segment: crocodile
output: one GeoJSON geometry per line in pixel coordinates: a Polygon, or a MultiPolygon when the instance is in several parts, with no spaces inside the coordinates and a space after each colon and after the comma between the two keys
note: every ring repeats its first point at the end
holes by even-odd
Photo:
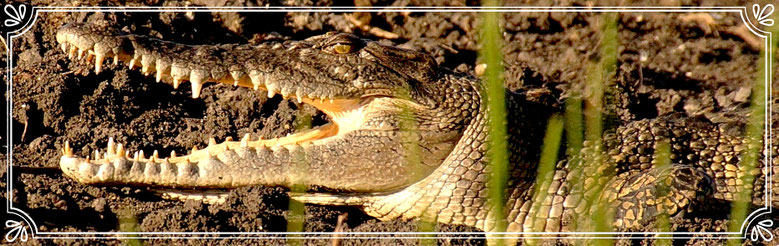
{"type": "Polygon", "coordinates": [[[171,154],[163,158],[155,151],[149,158],[141,151],[132,153],[111,138],[105,151],[82,157],[76,155],[66,141],[59,164],[64,174],[81,183],[97,185],[121,185],[184,189],[234,188],[244,186],[306,186],[307,192],[291,192],[290,197],[306,203],[360,207],[367,214],[381,220],[414,219],[471,226],[489,232],[505,230],[512,233],[589,231],[594,229],[571,221],[579,216],[598,212],[606,204],[610,226],[617,230],[641,229],[660,215],[679,216],[720,203],[737,201],[739,192],[752,191],[750,204],[755,207],[762,206],[768,165],[759,160],[754,167],[740,164],[748,145],[743,128],[675,114],[629,122],[607,132],[600,141],[586,142],[577,157],[566,159],[562,150],[551,172],[537,174],[547,122],[561,109],[529,100],[525,92],[505,90],[508,165],[502,215],[492,208],[489,192],[491,176],[488,109],[484,104],[483,85],[477,77],[440,67],[427,53],[404,49],[361,38],[352,34],[331,32],[301,40],[269,40],[255,44],[187,45],[139,35],[125,34],[111,28],[86,23],[70,23],[59,29],[55,37],[69,58],[92,62],[96,73],[102,72],[103,63],[110,57],[115,65],[120,61],[176,88],[189,81],[193,98],[197,98],[204,83],[217,83],[244,87],[314,106],[328,116],[330,123],[281,138],[257,139],[247,134],[239,140],[227,139],[221,144],[212,139],[205,149],[194,148],[186,155],[171,154]],[[656,149],[665,143],[670,151],[668,165],[662,165],[656,149]]]}

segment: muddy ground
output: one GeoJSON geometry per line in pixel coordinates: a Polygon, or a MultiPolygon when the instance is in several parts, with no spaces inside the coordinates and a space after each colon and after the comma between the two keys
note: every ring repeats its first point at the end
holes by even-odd
{"type": "MultiPolygon", "coordinates": [[[[289,199],[282,188],[248,187],[231,191],[227,203],[214,205],[160,199],[152,190],[121,187],[96,187],[79,184],[58,172],[59,151],[67,139],[79,154],[103,148],[111,136],[132,150],[186,153],[193,146],[204,147],[211,136],[220,141],[249,133],[267,138],[283,136],[295,130],[297,117],[313,114],[315,124],[322,124],[326,119],[313,108],[242,88],[212,84],[206,84],[199,99],[191,99],[188,82],[175,91],[170,84],[157,83],[137,71],[111,65],[100,74],[94,74],[91,67],[68,60],[53,38],[58,27],[71,22],[107,22],[129,32],[189,44],[246,43],[277,35],[298,39],[330,31],[352,32],[371,39],[382,40],[432,54],[441,65],[459,71],[472,73],[478,63],[478,13],[381,13],[368,15],[370,26],[396,34],[397,38],[389,39],[357,27],[342,13],[190,13],[184,12],[144,13],[109,12],[103,13],[41,13],[32,29],[14,41],[13,94],[5,97],[13,97],[13,206],[28,213],[42,232],[124,231],[213,232],[275,232],[287,230],[289,199]]],[[[616,71],[608,81],[605,112],[610,126],[676,112],[717,122],[742,122],[746,119],[752,85],[756,78],[762,40],[743,32],[742,20],[736,14],[705,14],[623,13],[617,15],[619,45],[616,71]]],[[[533,91],[539,101],[555,105],[583,86],[587,62],[599,60],[602,15],[589,13],[514,13],[504,15],[506,84],[509,88],[533,91]]],[[[356,208],[306,205],[304,232],[333,232],[339,215],[348,214],[345,231],[372,232],[416,231],[419,225],[414,221],[377,221],[356,208]]],[[[253,240],[249,239],[209,240],[145,239],[133,241],[148,244],[280,244],[284,239],[253,240]]],[[[724,219],[703,217],[675,220],[676,231],[726,231],[724,219]]],[[[413,239],[387,239],[373,240],[343,239],[344,245],[402,245],[419,243],[413,239]]],[[[55,240],[33,239],[32,244],[120,244],[118,240],[55,240]]],[[[124,5],[122,1],[78,2],[37,1],[36,5],[124,5]]],[[[287,2],[217,1],[219,6],[279,6],[287,2]]],[[[483,239],[438,239],[438,244],[481,245],[483,239]]],[[[675,245],[723,243],[704,238],[676,240],[675,245]]],[[[435,225],[438,231],[479,231],[467,226],[435,225]]],[[[351,1],[323,1],[318,6],[353,5],[351,1]]],[[[331,239],[305,239],[306,244],[330,245],[331,239]]],[[[180,6],[184,5],[151,0],[145,3],[157,6],[180,6]]],[[[748,6],[743,2],[702,2],[705,4],[748,6]]],[[[400,5],[415,4],[407,0],[374,3],[400,5]]],[[[621,244],[643,244],[642,240],[621,240],[621,244]]],[[[446,4],[473,5],[472,1],[453,1],[446,4]]],[[[2,182],[2,198],[7,199],[7,184],[2,182]]],[[[201,6],[205,1],[196,1],[186,5],[201,6]]],[[[4,168],[0,173],[5,181],[8,174],[4,168]]],[[[582,6],[588,2],[566,3],[582,6]]]]}

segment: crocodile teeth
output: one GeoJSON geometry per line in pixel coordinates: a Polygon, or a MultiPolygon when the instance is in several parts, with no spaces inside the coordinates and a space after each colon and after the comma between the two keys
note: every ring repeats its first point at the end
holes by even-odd
{"type": "Polygon", "coordinates": [[[268,92],[268,98],[273,98],[271,97],[275,96],[276,90],[276,85],[273,83],[266,83],[266,87],[268,92]]]}
{"type": "Polygon", "coordinates": [[[113,65],[116,66],[118,65],[119,59],[118,54],[115,54],[113,57],[113,65]]]}
{"type": "Polygon", "coordinates": [[[128,67],[129,69],[133,69],[135,64],[137,60],[134,58],[132,58],[128,63],[128,67]]]}
{"type": "Polygon", "coordinates": [[[170,157],[173,158],[177,157],[175,150],[172,150],[170,154],[170,157]]]}
{"type": "Polygon", "coordinates": [[[216,138],[210,138],[209,141],[208,145],[210,146],[211,145],[216,145],[217,143],[215,139],[216,138]]]}
{"type": "Polygon", "coordinates": [[[189,76],[189,72],[187,68],[176,64],[173,64],[171,68],[170,76],[173,78],[174,88],[178,87],[177,83],[179,84],[184,80],[185,76],[189,76]]]}
{"type": "Polygon", "coordinates": [[[95,150],[94,153],[94,158],[95,160],[99,160],[100,158],[100,154],[99,150],[95,150]]]}
{"type": "Polygon", "coordinates": [[[112,155],[116,153],[116,145],[114,140],[111,136],[108,141],[107,148],[107,153],[112,154],[112,155]]]}
{"type": "Polygon", "coordinates": [[[146,157],[143,151],[144,150],[140,150],[139,152],[138,150],[138,156],[142,159],[146,159],[146,157]]]}
{"type": "MultiPolygon", "coordinates": [[[[229,72],[234,81],[234,86],[238,86],[240,79],[243,77],[244,73],[243,71],[239,70],[234,70],[229,72]]],[[[251,82],[254,83],[254,81],[251,82]]]]}
{"type": "Polygon", "coordinates": [[[159,158],[159,154],[157,150],[154,150],[153,155],[152,153],[152,158],[157,159],[159,158]]]}
{"type": "Polygon", "coordinates": [[[123,146],[120,142],[118,145],[117,143],[116,154],[119,155],[120,157],[124,157],[124,153],[125,151],[123,146]]]}
{"type": "Polygon", "coordinates": [[[61,50],[62,48],[63,53],[67,53],[68,51],[68,43],[61,43],[60,46],[61,50]]]}
{"type": "Polygon", "coordinates": [[[291,94],[291,91],[287,88],[282,88],[281,90],[281,94],[283,98],[284,100],[285,98],[285,100],[289,98],[291,94]]]}
{"type": "Polygon", "coordinates": [[[260,85],[263,85],[264,82],[263,81],[264,79],[262,75],[258,73],[253,73],[249,75],[249,76],[253,85],[253,89],[256,90],[258,90],[260,85]]]}
{"type": "Polygon", "coordinates": [[[164,74],[169,70],[170,66],[168,63],[162,60],[157,60],[155,64],[156,74],[155,78],[157,83],[161,81],[164,74]]]}
{"type": "MultiPolygon", "coordinates": [[[[72,157],[73,155],[73,151],[69,144],[69,141],[65,141],[64,147],[63,150],[63,155],[64,155],[68,157],[72,157]]],[[[247,135],[248,137],[248,134],[247,135]]]]}
{"type": "Polygon", "coordinates": [[[248,143],[250,140],[250,135],[248,132],[247,135],[246,133],[242,139],[241,139],[240,143],[240,147],[248,147],[248,143]]]}
{"type": "Polygon", "coordinates": [[[77,60],[80,60],[84,58],[84,50],[79,49],[77,52],[78,53],[77,58],[77,60]]]}
{"type": "Polygon", "coordinates": [[[204,78],[194,71],[193,70],[190,77],[190,81],[192,86],[191,91],[192,89],[192,98],[198,98],[201,92],[202,87],[204,78]]]}
{"type": "Polygon", "coordinates": [[[86,61],[89,62],[93,60],[94,56],[94,52],[90,50],[86,52],[86,61]]]}
{"type": "Polygon", "coordinates": [[[141,60],[141,71],[143,74],[148,76],[150,73],[151,72],[150,69],[152,66],[155,59],[149,55],[142,55],[141,60]]]}
{"type": "Polygon", "coordinates": [[[139,152],[137,151],[134,153],[133,160],[137,162],[138,160],[139,162],[139,152]]]}
{"type": "Polygon", "coordinates": [[[68,59],[73,59],[73,56],[74,58],[78,50],[78,48],[74,45],[72,46],[71,46],[69,51],[68,54],[68,59]]]}
{"type": "Polygon", "coordinates": [[[105,58],[105,54],[101,53],[96,53],[95,56],[95,73],[97,74],[101,72],[102,70],[102,62],[103,62],[105,58]]]}

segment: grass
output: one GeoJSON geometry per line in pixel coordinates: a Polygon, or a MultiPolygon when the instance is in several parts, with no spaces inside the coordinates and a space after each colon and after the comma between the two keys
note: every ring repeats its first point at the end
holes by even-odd
{"type": "MultiPolygon", "coordinates": [[[[138,219],[132,211],[128,210],[121,210],[117,212],[118,220],[118,228],[120,232],[136,232],[140,231],[140,227],[138,219]]],[[[138,246],[145,245],[141,239],[133,238],[139,236],[136,234],[127,234],[126,237],[128,238],[121,239],[122,245],[138,246]]]]}
{"type": "MultiPolygon", "coordinates": [[[[765,82],[768,78],[766,76],[768,70],[765,59],[766,55],[766,49],[762,49],[759,56],[758,64],[759,68],[753,85],[749,119],[746,129],[746,135],[744,141],[746,148],[741,157],[740,168],[743,175],[739,178],[744,185],[753,184],[755,177],[751,173],[757,166],[763,146],[763,138],[765,129],[766,91],[765,82]]],[[[745,220],[751,206],[752,196],[752,189],[745,188],[736,194],[732,206],[728,231],[740,231],[741,227],[745,220]]],[[[775,52],[779,47],[778,43],[772,43],[773,49],[769,59],[775,61],[775,52]]],[[[728,241],[728,245],[741,245],[741,239],[732,239],[728,241]]],[[[779,34],[779,26],[771,28],[772,36],[779,34]]],[[[764,165],[771,165],[768,162],[764,165]]]]}
{"type": "MultiPolygon", "coordinates": [[[[654,158],[655,162],[653,168],[658,169],[670,168],[671,162],[671,152],[670,143],[666,141],[658,141],[655,147],[654,158]]],[[[659,232],[671,232],[670,218],[668,214],[662,213],[657,216],[656,225],[656,230],[659,232]]],[[[667,196],[668,188],[671,188],[665,186],[665,182],[656,182],[657,197],[663,197],[667,196]]],[[[665,238],[661,238],[654,243],[657,245],[672,245],[671,239],[665,238]]],[[[657,235],[661,237],[661,234],[657,235]]]]}
{"type": "MultiPolygon", "coordinates": [[[[481,17],[480,48],[479,55],[482,61],[487,65],[484,74],[484,82],[482,102],[483,108],[488,111],[488,151],[487,156],[489,160],[488,166],[491,171],[488,175],[488,205],[491,211],[489,220],[495,221],[493,232],[506,232],[506,214],[504,210],[505,200],[505,192],[508,175],[507,176],[508,164],[505,92],[503,81],[502,29],[499,21],[500,13],[492,12],[482,12],[481,17]]],[[[500,6],[500,1],[485,1],[482,6],[500,6]]],[[[505,243],[501,240],[496,240],[495,245],[501,245],[505,243]]]]}
{"type": "MultiPolygon", "coordinates": [[[[407,167],[418,170],[409,172],[415,175],[412,180],[422,180],[427,173],[422,170],[423,166],[421,162],[421,150],[418,142],[420,138],[419,131],[419,124],[417,117],[409,107],[405,105],[399,105],[402,109],[400,113],[400,117],[399,127],[400,131],[406,133],[403,136],[404,149],[407,156],[407,167]]],[[[423,237],[417,241],[421,245],[436,245],[435,235],[430,232],[435,232],[435,221],[421,219],[416,222],[418,232],[426,232],[431,234],[423,234],[419,236],[423,237]]],[[[411,100],[410,92],[408,90],[398,91],[399,97],[411,100]]]]}
{"type": "MultiPolygon", "coordinates": [[[[293,199],[289,199],[288,212],[286,217],[287,223],[287,232],[301,232],[304,230],[305,216],[305,206],[304,204],[293,199]]],[[[312,115],[306,113],[299,109],[295,118],[294,127],[296,132],[299,132],[305,129],[310,129],[312,125],[312,115]]],[[[308,170],[308,165],[306,159],[305,153],[301,152],[297,152],[294,160],[292,160],[294,166],[294,170],[308,170]]],[[[303,193],[307,190],[307,186],[293,180],[293,184],[290,188],[290,192],[297,193],[303,193]]],[[[299,239],[287,239],[286,242],[289,245],[301,245],[304,243],[299,239]]],[[[300,237],[303,235],[297,234],[286,234],[290,237],[300,237]]],[[[304,174],[308,172],[300,172],[304,174]]]]}
{"type": "MultiPolygon", "coordinates": [[[[599,170],[605,157],[602,145],[603,119],[603,103],[604,85],[612,83],[616,68],[618,40],[617,31],[617,15],[613,13],[601,15],[600,24],[602,36],[599,48],[599,58],[595,61],[588,61],[586,76],[585,93],[577,91],[571,91],[571,97],[566,99],[565,110],[565,128],[567,140],[567,150],[569,170],[599,170]],[[588,154],[584,155],[582,153],[585,146],[588,154]],[[585,138],[589,144],[584,144],[585,138]]],[[[610,204],[595,202],[589,206],[590,214],[574,214],[571,225],[575,231],[588,231],[607,232],[613,230],[611,226],[612,215],[608,213],[610,204]]],[[[582,198],[588,201],[597,201],[611,177],[600,172],[587,174],[586,179],[575,175],[570,181],[572,194],[578,193],[586,195],[582,198]]],[[[613,245],[613,241],[609,239],[593,241],[599,245],[613,245]]],[[[545,142],[544,146],[551,144],[545,142]]]]}
{"type": "MultiPolygon", "coordinates": [[[[602,37],[599,49],[600,58],[597,63],[588,65],[586,90],[590,92],[586,97],[587,107],[584,108],[586,126],[585,131],[585,139],[592,143],[593,155],[588,158],[584,158],[585,165],[592,167],[602,165],[602,160],[605,160],[602,144],[602,133],[603,85],[612,82],[609,78],[613,78],[616,68],[618,40],[617,17],[617,13],[606,13],[601,16],[601,25],[602,37]]],[[[608,213],[610,204],[596,202],[592,204],[590,219],[593,223],[595,231],[602,232],[607,232],[613,230],[611,226],[613,216],[608,213]]],[[[596,182],[595,188],[596,192],[585,194],[594,194],[590,198],[584,197],[589,201],[595,201],[602,193],[605,186],[609,182],[596,182]]],[[[600,172],[595,172],[595,180],[604,180],[608,181],[613,178],[600,172]]],[[[609,239],[595,240],[597,245],[613,245],[613,240],[609,239]]]]}

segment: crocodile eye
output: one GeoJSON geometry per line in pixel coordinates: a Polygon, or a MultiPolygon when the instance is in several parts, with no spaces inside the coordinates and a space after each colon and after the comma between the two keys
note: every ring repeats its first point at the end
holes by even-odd
{"type": "Polygon", "coordinates": [[[352,52],[353,48],[353,46],[349,44],[337,44],[335,45],[334,45],[332,49],[333,49],[334,53],[340,54],[344,54],[352,52]]]}

